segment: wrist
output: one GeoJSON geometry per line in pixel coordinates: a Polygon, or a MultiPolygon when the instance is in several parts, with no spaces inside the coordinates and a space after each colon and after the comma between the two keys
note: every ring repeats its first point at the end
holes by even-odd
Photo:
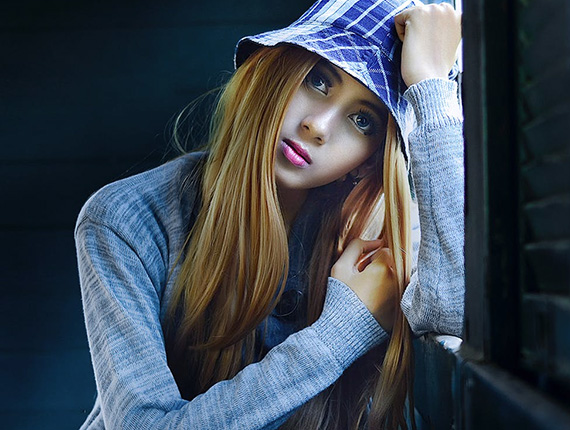
{"type": "Polygon", "coordinates": [[[425,79],[409,87],[402,96],[410,103],[413,108],[418,124],[423,124],[430,123],[437,119],[441,124],[434,125],[446,125],[450,123],[462,122],[462,113],[457,94],[457,82],[445,78],[432,78],[425,79]]]}
{"type": "Polygon", "coordinates": [[[433,66],[435,67],[427,67],[416,71],[412,73],[403,74],[404,81],[408,87],[410,87],[423,81],[433,79],[447,79],[449,72],[444,68],[438,65],[433,66]]]}
{"type": "Polygon", "coordinates": [[[321,316],[312,326],[317,332],[322,342],[328,346],[343,368],[347,367],[358,358],[377,345],[388,339],[388,335],[352,290],[344,283],[331,277],[328,281],[328,285],[324,308],[321,316]]]}

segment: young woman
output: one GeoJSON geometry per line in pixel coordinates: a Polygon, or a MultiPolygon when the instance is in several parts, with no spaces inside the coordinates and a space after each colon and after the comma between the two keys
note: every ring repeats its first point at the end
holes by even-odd
{"type": "Polygon", "coordinates": [[[99,395],[83,429],[302,429],[405,428],[404,406],[411,384],[411,335],[434,330],[459,335],[462,328],[463,288],[463,228],[462,125],[456,83],[447,79],[460,38],[460,18],[449,6],[417,6],[411,0],[321,0],[290,27],[241,40],[236,51],[236,72],[221,95],[213,120],[208,153],[190,153],[148,172],[108,185],[89,199],[78,218],[76,237],[86,324],[99,395]],[[418,251],[412,244],[414,207],[409,186],[412,176],[422,232],[418,251]],[[406,138],[408,110],[415,116],[415,127],[406,138]]]}

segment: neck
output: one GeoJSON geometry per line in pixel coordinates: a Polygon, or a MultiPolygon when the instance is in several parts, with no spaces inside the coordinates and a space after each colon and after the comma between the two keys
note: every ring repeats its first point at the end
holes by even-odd
{"type": "Polygon", "coordinates": [[[279,186],[278,191],[278,195],[284,220],[286,225],[287,231],[289,231],[292,224],[297,216],[299,211],[306,199],[308,192],[308,190],[287,189],[279,186]]]}

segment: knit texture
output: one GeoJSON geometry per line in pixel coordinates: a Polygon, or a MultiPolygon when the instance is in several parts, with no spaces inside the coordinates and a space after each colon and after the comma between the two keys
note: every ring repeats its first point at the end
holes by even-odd
{"type": "MultiPolygon", "coordinates": [[[[274,346],[261,361],[247,366],[233,379],[216,384],[205,393],[189,401],[182,399],[167,365],[162,327],[178,268],[176,264],[188,230],[191,211],[197,203],[197,190],[183,185],[202,154],[189,154],[155,169],[106,186],[89,199],[80,213],[75,232],[84,313],[98,394],[94,407],[81,429],[274,429],[284,422],[294,410],[334,382],[351,363],[388,337],[351,289],[330,277],[323,313],[316,323],[291,334],[282,326],[275,326],[274,346]]],[[[402,307],[415,332],[432,331],[461,334],[463,312],[463,196],[461,119],[451,112],[458,110],[454,87],[441,79],[411,86],[406,95],[418,114],[418,126],[410,135],[411,160],[420,213],[421,235],[417,270],[402,300],[402,307]]]]}
{"type": "Polygon", "coordinates": [[[464,195],[462,114],[457,98],[457,83],[443,79],[424,80],[410,88],[403,94],[413,107],[418,125],[409,135],[411,162],[415,191],[418,200],[421,237],[417,267],[404,294],[401,305],[410,325],[416,334],[432,331],[461,336],[463,327],[464,291],[464,195]]]}

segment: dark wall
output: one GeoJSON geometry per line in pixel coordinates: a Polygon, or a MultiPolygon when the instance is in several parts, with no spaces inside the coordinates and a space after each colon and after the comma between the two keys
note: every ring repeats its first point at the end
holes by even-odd
{"type": "Polygon", "coordinates": [[[74,223],[81,206],[90,194],[106,183],[153,167],[176,155],[169,147],[166,134],[168,121],[191,100],[222,82],[232,69],[234,43],[242,36],[285,25],[295,19],[311,4],[311,0],[299,0],[145,1],[12,1],[3,1],[0,10],[0,172],[1,209],[0,214],[0,265],[2,298],[0,304],[0,421],[5,429],[76,429],[83,422],[94,401],[95,389],[83,321],[73,239],[74,223]]]}

